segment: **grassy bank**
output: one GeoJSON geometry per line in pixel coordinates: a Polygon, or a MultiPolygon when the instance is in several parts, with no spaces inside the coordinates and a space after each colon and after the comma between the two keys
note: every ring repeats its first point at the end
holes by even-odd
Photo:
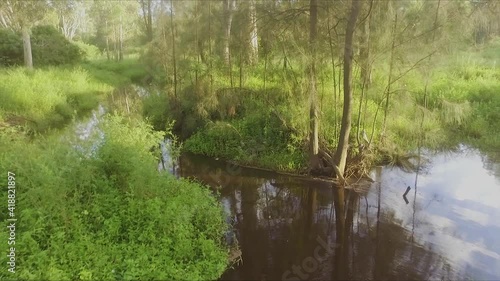
{"type": "Polygon", "coordinates": [[[45,132],[51,129],[58,129],[63,127],[71,121],[89,112],[97,106],[99,102],[104,100],[109,93],[116,89],[135,83],[144,82],[147,72],[144,66],[135,59],[128,59],[120,62],[101,60],[87,62],[77,66],[52,67],[40,68],[30,71],[21,67],[0,69],[0,112],[0,127],[15,126],[20,126],[32,132],[45,132]]]}
{"type": "Polygon", "coordinates": [[[132,84],[144,85],[150,83],[149,69],[136,58],[130,57],[131,58],[126,58],[121,61],[109,61],[106,59],[98,59],[89,61],[82,64],[82,68],[88,71],[92,78],[103,83],[113,86],[116,88],[132,84]]]}
{"type": "MultiPolygon", "coordinates": [[[[15,216],[18,220],[16,226],[16,278],[26,280],[200,280],[217,279],[226,270],[228,251],[222,239],[227,227],[221,206],[208,188],[186,180],[179,180],[168,174],[157,172],[158,143],[162,140],[164,133],[155,131],[140,118],[130,113],[126,119],[117,115],[103,117],[100,127],[104,139],[98,133],[83,141],[69,132],[60,135],[65,125],[91,111],[101,102],[118,108],[109,108],[110,112],[125,113],[123,97],[132,94],[131,83],[142,80],[146,72],[135,59],[122,62],[95,61],[72,67],[50,67],[29,71],[22,68],[1,69],[0,77],[0,170],[13,173],[17,189],[15,216]]],[[[3,192],[7,195],[8,177],[0,179],[3,192]]],[[[10,272],[2,271],[0,279],[7,279],[12,276],[10,272]]],[[[0,233],[0,239],[8,239],[9,232],[0,233]]],[[[129,97],[130,106],[135,106],[138,101],[129,97]]],[[[5,264],[9,258],[4,254],[0,261],[5,264]]],[[[3,212],[0,219],[4,221],[9,218],[3,212]]]]}
{"type": "MultiPolygon", "coordinates": [[[[217,279],[227,267],[227,250],[220,240],[226,228],[221,207],[208,188],[183,180],[178,180],[165,173],[157,173],[157,153],[149,148],[156,147],[162,136],[141,121],[130,121],[118,116],[107,116],[100,127],[106,138],[100,139],[97,133],[85,142],[73,136],[65,137],[47,135],[42,138],[29,139],[18,133],[6,132],[0,133],[0,171],[15,173],[16,208],[13,212],[16,219],[16,279],[27,280],[209,280],[217,279]],[[89,149],[93,143],[100,143],[96,150],[89,149]]],[[[7,194],[7,176],[0,178],[3,193],[7,194]]],[[[11,273],[5,270],[0,273],[2,281],[11,278],[11,273]]],[[[9,232],[1,231],[0,239],[7,241],[9,232]]],[[[0,261],[5,265],[9,257],[2,254],[0,261]]],[[[0,214],[1,221],[7,220],[7,212],[0,214]]]]}
{"type": "Polygon", "coordinates": [[[91,78],[87,71],[80,68],[57,68],[56,67],[29,71],[23,68],[0,69],[0,98],[2,102],[0,106],[0,115],[2,126],[22,126],[33,132],[44,132],[51,128],[60,128],[75,118],[82,115],[96,107],[102,95],[112,90],[110,86],[91,78]]]}
{"type": "Polygon", "coordinates": [[[287,100],[287,93],[276,88],[267,91],[248,89],[235,89],[221,88],[213,92],[207,90],[207,84],[202,81],[204,85],[199,88],[189,87],[181,92],[180,99],[170,98],[160,91],[152,94],[143,101],[143,113],[157,129],[163,129],[165,125],[175,120],[174,131],[185,141],[183,147],[184,151],[235,161],[242,164],[283,171],[305,171],[305,155],[302,147],[304,143],[299,131],[294,128],[294,124],[287,124],[287,120],[292,112],[288,111],[282,103],[287,100]],[[272,105],[282,107],[277,108],[272,105]]]}

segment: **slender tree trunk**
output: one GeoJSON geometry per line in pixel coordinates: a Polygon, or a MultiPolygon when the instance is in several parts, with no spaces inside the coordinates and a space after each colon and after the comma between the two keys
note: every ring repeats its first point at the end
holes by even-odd
{"type": "MultiPolygon", "coordinates": [[[[164,42],[165,46],[168,46],[168,41],[167,34],[166,25],[163,25],[161,29],[164,42]]],[[[165,75],[165,77],[168,77],[169,73],[169,65],[168,61],[165,61],[162,63],[165,75]]]]}
{"type": "Polygon", "coordinates": [[[119,61],[122,61],[123,59],[123,29],[122,16],[120,15],[119,33],[119,58],[118,56],[119,61]]]}
{"type": "Polygon", "coordinates": [[[199,24],[198,15],[198,0],[195,0],[195,16],[196,20],[195,25],[196,23],[195,32],[195,44],[196,56],[197,66],[195,69],[195,85],[199,84],[198,83],[198,66],[200,62],[201,50],[201,45],[199,39],[199,32],[198,28],[199,24]]]}
{"type": "Polygon", "coordinates": [[[362,2],[358,0],[352,0],[352,6],[346,29],[344,55],[344,77],[343,81],[344,87],[344,103],[342,121],[338,146],[334,158],[336,174],[338,178],[343,179],[345,170],[351,125],[352,105],[352,72],[353,50],[353,40],[356,23],[362,2]]]}
{"type": "Polygon", "coordinates": [[[255,4],[255,0],[250,0],[249,14],[250,24],[250,39],[249,60],[250,64],[255,64],[258,60],[258,43],[257,22],[255,4]]]}
{"type": "Polygon", "coordinates": [[[140,0],[141,7],[143,15],[144,25],[146,34],[146,38],[147,42],[149,42],[153,39],[152,22],[152,9],[151,4],[152,0],[140,0]]]}
{"type": "MultiPolygon", "coordinates": [[[[332,74],[333,82],[333,96],[334,116],[334,139],[337,139],[337,84],[336,75],[335,56],[333,40],[331,32],[330,15],[331,14],[328,14],[328,20],[327,25],[328,31],[329,43],[331,59],[332,74]]],[[[330,6],[328,6],[328,13],[331,13],[330,12],[330,6]]]]}
{"type": "Polygon", "coordinates": [[[2,13],[0,13],[0,27],[6,28],[10,28],[9,27],[11,24],[10,20],[2,13]]]}
{"type": "Polygon", "coordinates": [[[230,80],[230,87],[233,88],[234,86],[233,76],[232,67],[232,57],[231,53],[229,53],[228,62],[228,72],[230,80]]]}
{"type": "Polygon", "coordinates": [[[356,138],[358,146],[361,153],[362,146],[362,142],[360,138],[360,134],[363,110],[363,103],[370,84],[371,69],[370,56],[370,34],[371,12],[374,0],[371,0],[370,3],[368,19],[365,22],[361,30],[362,32],[360,40],[360,50],[361,72],[360,74],[361,78],[361,93],[358,111],[357,121],[357,125],[356,138]]]}
{"type": "Polygon", "coordinates": [[[148,41],[151,41],[153,38],[153,33],[152,16],[152,9],[151,5],[152,0],[148,0],[147,7],[148,10],[147,15],[147,35],[148,41]]]}
{"type": "Polygon", "coordinates": [[[175,40],[175,29],[173,17],[174,11],[173,0],[170,1],[171,6],[170,19],[171,28],[172,40],[172,48],[173,68],[173,76],[174,92],[174,96],[177,97],[177,74],[176,55],[176,50],[175,45],[176,47],[175,40]]]}
{"type": "Polygon", "coordinates": [[[211,29],[212,21],[212,14],[211,1],[208,1],[208,47],[209,51],[208,64],[208,73],[210,82],[209,85],[209,92],[211,93],[213,88],[213,84],[212,65],[212,27],[211,29]]]}
{"type": "Polygon", "coordinates": [[[59,28],[65,37],[66,38],[68,38],[66,25],[64,16],[61,11],[61,13],[59,15],[59,28]]]}
{"type": "Polygon", "coordinates": [[[31,44],[30,32],[29,28],[23,26],[22,31],[23,46],[24,60],[25,66],[29,69],[33,69],[32,53],[31,44]]]}
{"type": "Polygon", "coordinates": [[[117,35],[116,26],[114,26],[113,29],[113,48],[114,46],[113,55],[113,59],[117,61],[118,61],[118,56],[117,35]]]}
{"type": "Polygon", "coordinates": [[[108,22],[106,19],[105,23],[106,29],[105,28],[106,32],[106,51],[107,59],[109,62],[110,58],[110,54],[109,49],[110,51],[109,36],[108,26],[108,22]]]}
{"type": "Polygon", "coordinates": [[[366,116],[368,103],[368,99],[367,97],[370,86],[372,73],[372,62],[370,54],[371,54],[371,41],[370,32],[374,25],[374,15],[373,17],[374,12],[373,9],[378,8],[378,4],[375,0],[371,0],[370,5],[371,6],[368,21],[367,39],[368,47],[367,45],[366,55],[368,63],[368,70],[367,77],[365,77],[368,81],[366,82],[369,82],[364,84],[364,90],[366,91],[364,101],[364,107],[362,121],[363,119],[363,128],[365,128],[366,124],[366,116]]]}
{"type": "Polygon", "coordinates": [[[230,61],[230,47],[231,29],[233,16],[233,12],[234,0],[224,0],[223,4],[224,4],[224,24],[223,53],[223,58],[226,65],[229,65],[230,61]]]}
{"type": "Polygon", "coordinates": [[[371,82],[370,75],[371,71],[370,56],[370,25],[372,16],[371,10],[374,0],[371,0],[370,5],[368,18],[363,25],[361,29],[360,44],[360,53],[359,53],[361,64],[361,71],[360,75],[361,81],[364,84],[368,87],[371,82]]]}
{"type": "MultiPolygon", "coordinates": [[[[264,80],[263,82],[264,92],[266,95],[267,87],[266,89],[267,73],[267,51],[264,55],[264,80]]],[[[269,96],[268,97],[269,99],[269,96]]]]}
{"type": "Polygon", "coordinates": [[[243,57],[242,52],[240,49],[239,64],[239,86],[240,94],[243,86],[243,57]]]}
{"type": "Polygon", "coordinates": [[[310,126],[309,130],[310,152],[310,169],[320,168],[318,156],[319,150],[319,129],[317,92],[316,69],[316,62],[317,36],[317,31],[318,11],[317,0],[310,0],[310,49],[309,83],[310,109],[310,126]]]}
{"type": "Polygon", "coordinates": [[[392,39],[391,52],[390,59],[389,72],[388,83],[386,89],[386,101],[384,109],[384,113],[383,126],[381,138],[385,137],[386,131],[386,122],[387,114],[389,109],[390,97],[392,81],[392,77],[394,61],[394,57],[396,40],[396,30],[398,22],[398,16],[397,11],[396,11],[394,23],[392,30],[392,39]]]}

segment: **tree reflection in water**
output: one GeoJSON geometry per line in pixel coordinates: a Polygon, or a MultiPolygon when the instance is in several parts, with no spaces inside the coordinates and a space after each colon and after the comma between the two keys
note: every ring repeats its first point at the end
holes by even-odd
{"type": "MultiPolygon", "coordinates": [[[[222,278],[228,280],[281,280],[285,271],[289,270],[293,273],[285,277],[291,280],[395,279],[400,280],[456,279],[452,269],[445,259],[434,251],[431,245],[418,244],[412,231],[408,231],[397,218],[394,209],[381,207],[384,200],[383,187],[380,183],[380,168],[375,176],[379,183],[374,183],[371,188],[376,190],[376,198],[370,197],[366,194],[331,186],[325,183],[315,183],[249,169],[241,169],[240,173],[230,175],[224,172],[228,167],[224,162],[197,157],[185,157],[181,159],[180,166],[181,176],[195,178],[218,190],[222,200],[226,200],[227,213],[235,222],[235,229],[242,252],[243,263],[235,268],[227,271],[222,278]],[[330,245],[336,245],[332,255],[321,261],[313,272],[306,272],[302,266],[306,258],[314,256],[314,251],[318,246],[318,237],[330,245]]],[[[418,208],[418,201],[412,208],[418,208]]]]}

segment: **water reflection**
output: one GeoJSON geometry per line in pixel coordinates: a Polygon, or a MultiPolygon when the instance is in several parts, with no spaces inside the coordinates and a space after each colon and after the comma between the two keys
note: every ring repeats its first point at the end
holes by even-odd
{"type": "Polygon", "coordinates": [[[234,222],[235,230],[243,255],[243,264],[227,271],[221,279],[228,280],[290,280],[393,279],[397,280],[460,279],[500,279],[500,221],[496,218],[500,217],[500,183],[491,171],[484,168],[482,156],[476,151],[468,150],[449,154],[428,155],[432,161],[426,173],[417,175],[390,168],[375,168],[372,175],[376,182],[364,193],[336,188],[321,182],[305,181],[253,170],[241,169],[237,172],[227,172],[229,168],[224,162],[189,156],[183,157],[180,162],[180,174],[185,177],[194,177],[219,190],[223,204],[230,220],[234,222]],[[315,259],[316,249],[325,249],[329,246],[332,251],[323,259],[315,259]],[[408,205],[402,196],[410,184],[413,188],[407,195],[408,205]]]}

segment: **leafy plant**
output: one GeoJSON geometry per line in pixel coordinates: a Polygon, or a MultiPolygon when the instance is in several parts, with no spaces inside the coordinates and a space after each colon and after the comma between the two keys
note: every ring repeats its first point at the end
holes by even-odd
{"type": "MultiPolygon", "coordinates": [[[[156,153],[150,148],[156,147],[163,134],[159,132],[153,132],[150,126],[140,121],[129,121],[117,115],[106,117],[101,126],[105,138],[98,144],[96,153],[92,155],[83,154],[73,147],[82,142],[96,142],[94,138],[83,141],[76,138],[63,140],[58,136],[49,136],[32,142],[25,138],[7,133],[0,134],[0,169],[14,172],[19,187],[17,191],[18,207],[16,214],[19,223],[16,229],[16,248],[23,252],[17,257],[16,277],[25,280],[159,280],[199,280],[218,279],[227,266],[227,250],[221,239],[226,230],[222,207],[208,188],[157,171],[156,153]]],[[[5,279],[10,277],[9,272],[1,271],[0,278],[5,279]]],[[[7,185],[5,176],[0,182],[4,193],[7,185]]],[[[7,239],[8,232],[2,231],[0,239],[7,239]]],[[[6,220],[6,213],[1,213],[0,220],[6,220]]],[[[7,257],[2,255],[0,262],[6,263],[7,257]]]]}

